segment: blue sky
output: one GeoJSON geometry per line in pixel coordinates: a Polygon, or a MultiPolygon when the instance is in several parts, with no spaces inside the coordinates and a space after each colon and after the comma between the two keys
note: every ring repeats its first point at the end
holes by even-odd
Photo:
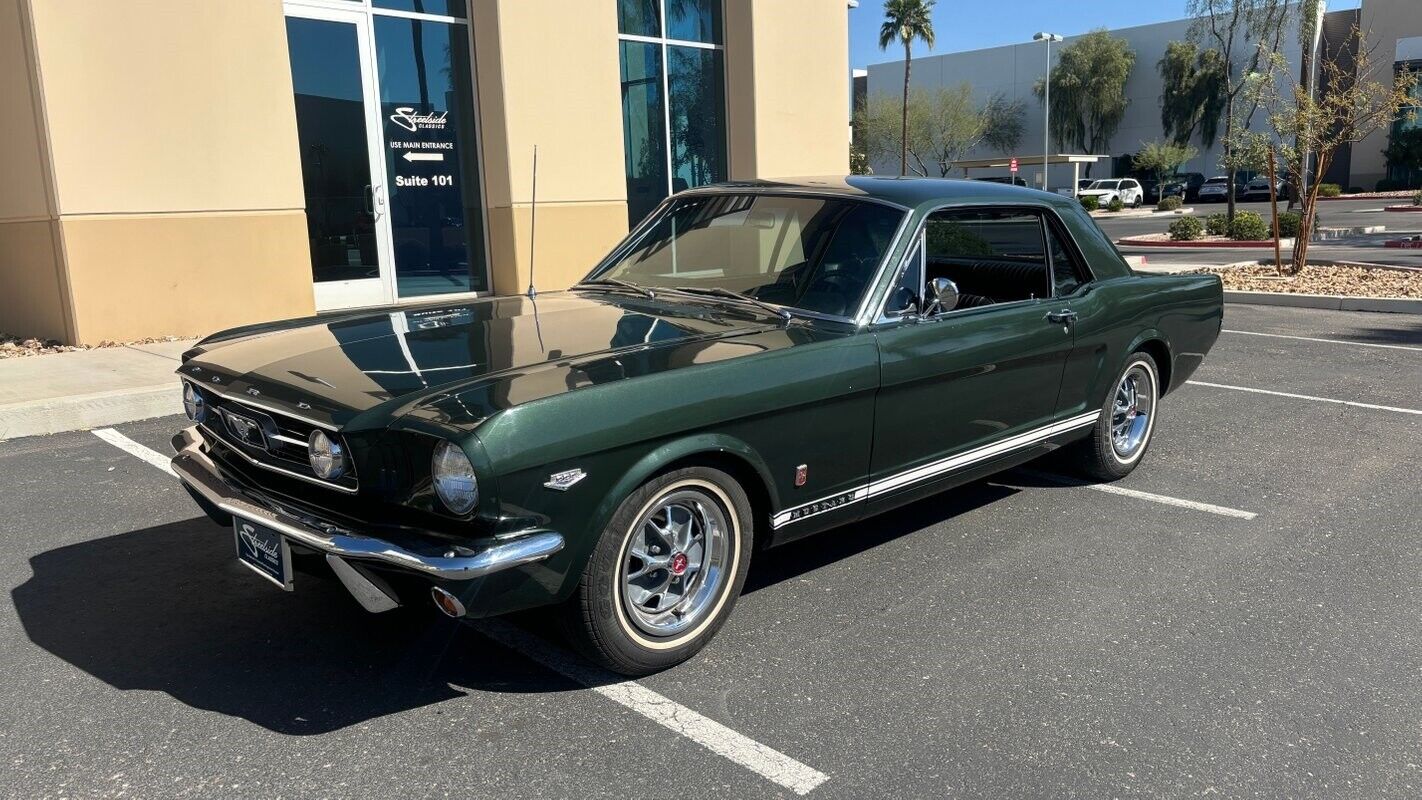
{"type": "MultiPolygon", "coordinates": [[[[937,45],[931,52],[918,43],[914,48],[914,56],[971,50],[1031,40],[1033,33],[1044,30],[1065,35],[1081,34],[1097,27],[1119,28],[1184,18],[1187,0],[939,0],[933,12],[937,45]]],[[[883,19],[883,0],[860,0],[859,8],[850,10],[850,66],[856,68],[902,58],[902,46],[892,46],[888,52],[878,49],[878,31],[883,19]]],[[[1358,0],[1333,0],[1327,4],[1330,11],[1358,7],[1358,0]]]]}

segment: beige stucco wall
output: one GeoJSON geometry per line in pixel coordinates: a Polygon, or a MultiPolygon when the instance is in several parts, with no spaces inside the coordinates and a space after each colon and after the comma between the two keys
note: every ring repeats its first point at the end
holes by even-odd
{"type": "Polygon", "coordinates": [[[849,72],[847,45],[848,10],[844,0],[725,0],[728,127],[731,179],[845,174],[848,170],[848,116],[849,72]]]}
{"type": "MultiPolygon", "coordinates": [[[[1367,48],[1372,51],[1377,73],[1374,78],[1385,82],[1391,80],[1398,39],[1422,36],[1422,3],[1417,0],[1364,0],[1361,10],[1361,27],[1368,40],[1367,48]]],[[[1387,145],[1389,131],[1385,128],[1370,135],[1352,148],[1350,183],[1368,189],[1374,188],[1376,182],[1386,177],[1386,161],[1382,152],[1387,145]]]]}
{"type": "Polygon", "coordinates": [[[235,322],[311,313],[313,303],[284,18],[280,0],[198,3],[181,0],[5,0],[0,9],[0,101],[27,90],[35,102],[33,119],[0,122],[0,169],[19,178],[0,214],[24,213],[47,224],[50,246],[32,228],[0,233],[0,279],[26,287],[27,302],[41,303],[47,310],[24,323],[34,333],[85,343],[154,335],[199,335],[235,322]],[[44,167],[37,178],[26,160],[44,167]],[[25,90],[17,76],[30,75],[25,90]],[[227,278],[216,291],[212,280],[227,278]]]}
{"type": "Polygon", "coordinates": [[[541,290],[564,288],[581,277],[627,230],[615,0],[473,0],[472,8],[494,292],[501,294],[520,293],[528,286],[529,244],[528,211],[532,193],[532,147],[538,146],[536,285],[541,290]]]}

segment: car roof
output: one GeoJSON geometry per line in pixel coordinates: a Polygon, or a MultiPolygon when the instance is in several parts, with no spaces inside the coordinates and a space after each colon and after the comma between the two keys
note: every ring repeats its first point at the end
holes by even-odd
{"type": "Polygon", "coordinates": [[[851,175],[778,178],[723,182],[690,189],[688,193],[749,191],[828,194],[885,201],[909,208],[955,202],[1015,202],[1047,200],[1054,203],[1064,202],[1062,196],[1025,187],[991,181],[912,177],[851,175]]]}

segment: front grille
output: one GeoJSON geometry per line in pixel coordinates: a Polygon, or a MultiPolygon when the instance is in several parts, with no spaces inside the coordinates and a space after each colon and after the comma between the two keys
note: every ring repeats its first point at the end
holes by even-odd
{"type": "Polygon", "coordinates": [[[192,384],[201,394],[208,408],[207,416],[202,425],[203,430],[255,465],[310,482],[352,493],[357,489],[357,480],[348,449],[347,473],[332,481],[317,477],[310,467],[307,442],[311,434],[318,426],[295,417],[271,411],[219,395],[208,389],[192,384]]]}

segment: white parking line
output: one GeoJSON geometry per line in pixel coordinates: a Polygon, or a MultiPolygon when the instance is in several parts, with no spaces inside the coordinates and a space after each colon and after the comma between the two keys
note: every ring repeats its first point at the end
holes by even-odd
{"type": "Polygon", "coordinates": [[[1347,406],[1415,415],[1422,415],[1422,410],[1372,404],[1269,390],[1191,380],[1187,384],[1276,396],[1336,404],[1347,406]]]}
{"type": "Polygon", "coordinates": [[[171,467],[170,458],[158,452],[139,443],[111,428],[104,428],[91,431],[95,436],[124,451],[156,467],[165,471],[170,475],[175,475],[171,467]]]}
{"type": "MultiPolygon", "coordinates": [[[[485,619],[470,623],[481,633],[615,702],[796,794],[805,795],[827,780],[829,776],[700,714],[634,681],[625,680],[579,661],[559,648],[498,619],[485,619]]],[[[172,475],[170,459],[110,428],[91,431],[100,439],[172,475]]]]}
{"type": "Polygon", "coordinates": [[[1344,340],[1258,332],[1227,329],[1222,329],[1223,333],[1287,339],[1356,346],[1422,352],[1422,347],[1375,343],[1359,342],[1344,340]]]}
{"type": "Polygon", "coordinates": [[[485,619],[470,622],[481,633],[615,702],[739,765],[797,794],[804,795],[828,780],[829,776],[767,746],[747,737],[631,680],[625,680],[579,661],[559,648],[502,620],[485,619]]]}
{"type": "Polygon", "coordinates": [[[1250,520],[1257,518],[1257,513],[1207,503],[1120,487],[1111,484],[1085,483],[1038,471],[1023,469],[1020,473],[1065,486],[1085,488],[1103,492],[1229,517],[1250,520]]]}

